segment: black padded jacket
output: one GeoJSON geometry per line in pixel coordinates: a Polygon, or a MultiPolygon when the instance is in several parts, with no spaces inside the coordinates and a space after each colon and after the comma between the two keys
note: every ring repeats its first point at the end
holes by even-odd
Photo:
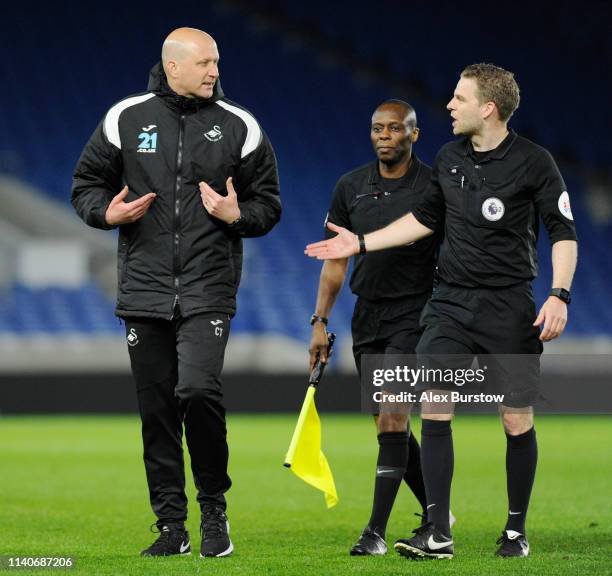
{"type": "Polygon", "coordinates": [[[161,65],[157,64],[151,71],[148,92],[128,97],[112,106],[85,146],[74,172],[71,202],[80,216],[88,225],[102,229],[111,229],[105,220],[105,212],[111,200],[126,184],[129,188],[127,203],[153,191],[157,196],[147,213],[139,221],[119,227],[118,248],[118,288],[116,314],[121,317],[147,317],[172,318],[177,304],[184,317],[211,310],[234,315],[242,264],[242,237],[264,236],[278,222],[281,212],[276,158],[268,139],[253,116],[243,108],[225,98],[218,80],[211,99],[201,100],[179,96],[170,89],[161,65]],[[205,180],[218,194],[226,195],[226,179],[233,177],[242,217],[238,224],[231,227],[208,214],[202,204],[198,183],[205,180]]]}

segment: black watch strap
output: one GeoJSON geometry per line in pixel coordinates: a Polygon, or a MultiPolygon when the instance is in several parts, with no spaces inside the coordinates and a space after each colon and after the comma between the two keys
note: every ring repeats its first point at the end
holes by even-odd
{"type": "Polygon", "coordinates": [[[365,239],[363,234],[359,234],[358,236],[359,246],[359,254],[362,254],[360,255],[366,254],[367,250],[366,249],[365,239]]]}
{"type": "Polygon", "coordinates": [[[565,288],[553,288],[550,293],[551,296],[554,296],[560,299],[564,302],[569,305],[571,302],[571,295],[569,291],[564,289],[565,288]]]}
{"type": "Polygon", "coordinates": [[[242,214],[239,217],[227,225],[231,228],[237,227],[238,226],[244,222],[244,218],[242,214]]]}
{"type": "Polygon", "coordinates": [[[320,322],[327,326],[328,322],[328,318],[320,316],[313,314],[310,319],[310,324],[311,326],[315,324],[316,322],[320,322]]]}

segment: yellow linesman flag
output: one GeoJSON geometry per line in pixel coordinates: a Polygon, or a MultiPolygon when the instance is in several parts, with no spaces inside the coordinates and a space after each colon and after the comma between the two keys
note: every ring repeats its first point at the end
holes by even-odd
{"type": "Polygon", "coordinates": [[[334,506],[339,502],[332,473],[327,460],[321,449],[321,424],[314,400],[316,385],[309,385],[292,439],[285,460],[285,466],[290,467],[294,474],[309,484],[324,492],[326,502],[328,509],[334,506]]]}

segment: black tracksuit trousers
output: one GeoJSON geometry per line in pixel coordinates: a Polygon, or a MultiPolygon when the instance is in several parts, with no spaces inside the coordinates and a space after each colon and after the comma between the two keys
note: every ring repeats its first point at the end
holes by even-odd
{"type": "Polygon", "coordinates": [[[232,484],[227,472],[228,456],[225,418],[220,379],[231,321],[226,313],[208,312],[186,318],[177,313],[172,320],[130,317],[125,319],[128,346],[142,424],[145,466],[151,505],[160,525],[166,522],[184,522],[187,517],[187,503],[183,454],[183,425],[191,461],[191,466],[200,506],[219,505],[225,508],[225,493],[232,484]]]}

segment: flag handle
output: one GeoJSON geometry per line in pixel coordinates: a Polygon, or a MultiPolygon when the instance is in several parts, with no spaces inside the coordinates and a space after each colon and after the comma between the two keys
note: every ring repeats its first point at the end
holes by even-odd
{"type": "Polygon", "coordinates": [[[336,337],[335,333],[329,331],[327,334],[328,339],[327,356],[327,361],[322,363],[319,357],[310,375],[309,380],[309,385],[316,387],[319,383],[323,375],[323,373],[331,355],[333,350],[333,347],[336,337]]]}

